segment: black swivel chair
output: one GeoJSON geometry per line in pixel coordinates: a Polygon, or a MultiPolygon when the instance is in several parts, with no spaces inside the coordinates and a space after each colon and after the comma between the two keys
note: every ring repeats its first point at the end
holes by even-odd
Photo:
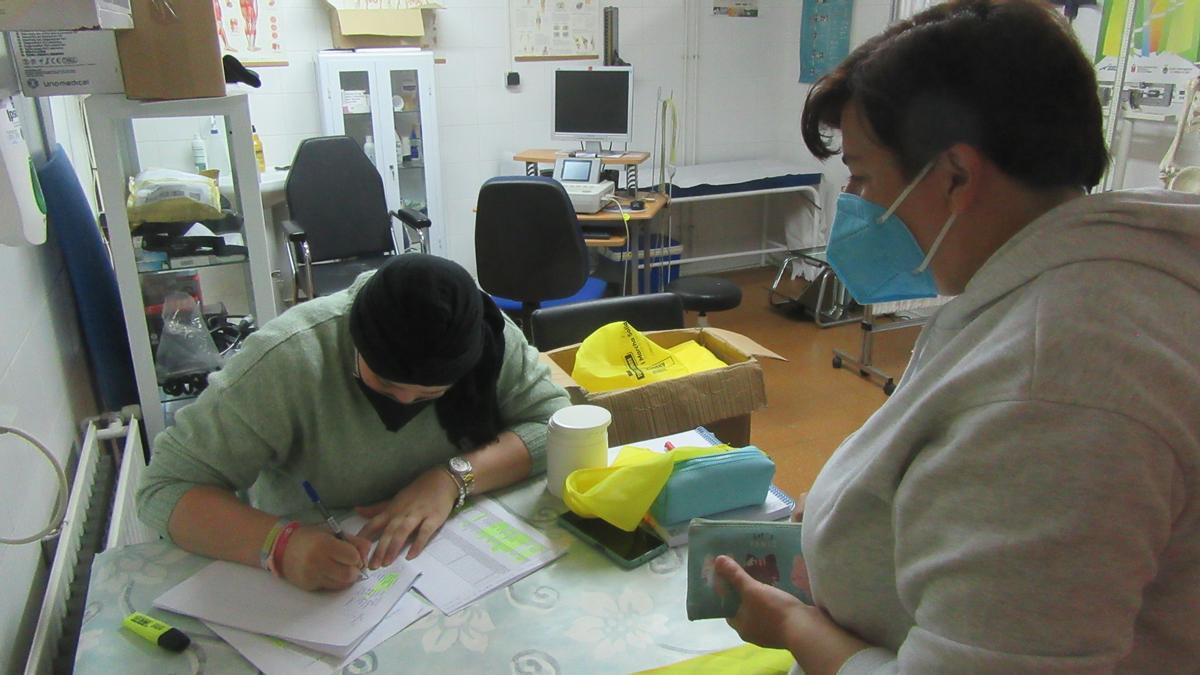
{"type": "Polygon", "coordinates": [[[477,273],[480,286],[491,295],[501,309],[519,319],[526,335],[530,335],[530,316],[535,309],[601,298],[607,287],[604,281],[589,277],[589,258],[577,218],[569,198],[561,184],[550,178],[534,176],[506,176],[488,179],[480,189],[477,206],[475,234],[477,273]]]}
{"type": "Polygon", "coordinates": [[[541,351],[545,351],[581,342],[598,328],[616,321],[626,321],[639,331],[679,329],[684,327],[684,306],[680,297],[672,293],[656,293],[652,294],[606,298],[573,304],[535,310],[531,315],[532,344],[541,351]]]}
{"type": "Polygon", "coordinates": [[[414,232],[423,247],[430,221],[424,214],[410,209],[388,212],[382,178],[358,143],[348,136],[327,136],[307,139],[301,142],[294,157],[285,188],[291,219],[282,224],[290,242],[288,249],[295,285],[292,301],[297,301],[302,287],[308,299],[346,289],[361,272],[377,268],[392,255],[407,250],[396,243],[391,218],[396,217],[414,232]]]}

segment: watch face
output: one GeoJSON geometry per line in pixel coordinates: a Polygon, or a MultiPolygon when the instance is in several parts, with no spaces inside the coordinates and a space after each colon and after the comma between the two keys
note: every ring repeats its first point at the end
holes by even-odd
{"type": "Polygon", "coordinates": [[[452,470],[459,473],[469,472],[471,469],[470,463],[462,457],[454,457],[449,460],[449,465],[452,470]]]}

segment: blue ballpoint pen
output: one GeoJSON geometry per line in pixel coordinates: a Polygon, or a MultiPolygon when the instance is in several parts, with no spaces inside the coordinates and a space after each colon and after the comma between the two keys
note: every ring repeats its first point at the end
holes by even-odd
{"type": "MultiPolygon", "coordinates": [[[[319,511],[331,529],[335,537],[346,542],[344,532],[337,521],[322,503],[318,494],[309,481],[305,480],[302,484],[309,498],[319,511]]],[[[368,576],[362,566],[360,566],[360,580],[366,580],[368,576]]]]}

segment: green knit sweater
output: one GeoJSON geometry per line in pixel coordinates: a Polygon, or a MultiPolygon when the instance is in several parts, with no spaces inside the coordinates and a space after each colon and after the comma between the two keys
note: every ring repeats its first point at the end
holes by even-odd
{"type": "MultiPolygon", "coordinates": [[[[253,506],[274,514],[298,513],[309,506],[300,481],[310,480],[330,509],[343,509],[388,499],[424,471],[466,450],[452,445],[437,418],[435,406],[429,406],[398,431],[388,432],[352,377],[355,352],[348,328],[348,315],[354,296],[369,275],[362,275],[350,289],[293,307],[248,338],[241,353],[211,377],[209,386],[195,402],[179,412],[175,424],[156,437],[152,459],[136,494],[141,519],[165,535],[170,515],[183,494],[198,484],[248,492],[253,506]]],[[[534,474],[544,471],[544,449],[547,421],[553,412],[569,404],[566,392],[549,380],[548,371],[519,329],[506,318],[504,362],[498,382],[499,404],[506,428],[522,438],[531,455],[534,474]]]]}

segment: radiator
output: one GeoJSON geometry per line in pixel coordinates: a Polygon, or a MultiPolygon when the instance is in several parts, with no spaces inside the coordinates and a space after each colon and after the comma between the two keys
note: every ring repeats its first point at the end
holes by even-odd
{"type": "Polygon", "coordinates": [[[138,421],[135,417],[124,426],[119,422],[104,429],[98,429],[93,421],[87,424],[62,528],[57,544],[25,669],[26,675],[41,675],[54,672],[71,672],[75,648],[89,581],[92,558],[99,550],[156,539],[157,535],[136,521],[133,495],[145,463],[138,421]],[[115,458],[101,446],[103,441],[124,438],[123,451],[115,458]],[[117,477],[114,482],[114,466],[118,466],[117,477]]]}

